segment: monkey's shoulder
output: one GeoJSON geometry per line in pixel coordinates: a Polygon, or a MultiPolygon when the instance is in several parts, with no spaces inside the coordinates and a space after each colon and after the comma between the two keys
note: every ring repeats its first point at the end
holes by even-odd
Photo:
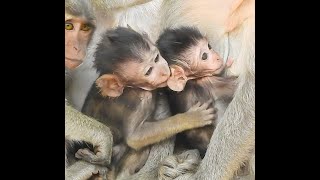
{"type": "Polygon", "coordinates": [[[145,103],[153,101],[156,97],[157,96],[157,92],[156,90],[152,91],[149,91],[138,88],[125,88],[123,94],[118,98],[120,99],[124,99],[130,102],[136,102],[138,103],[143,102],[145,103]]]}
{"type": "Polygon", "coordinates": [[[234,89],[237,85],[237,77],[232,76],[232,77],[212,76],[208,77],[205,77],[192,80],[188,81],[184,90],[185,93],[197,92],[198,93],[204,93],[204,95],[209,93],[210,94],[214,93],[215,91],[219,91],[229,89],[234,89]]]}
{"type": "Polygon", "coordinates": [[[125,88],[122,94],[118,97],[113,98],[109,97],[103,97],[100,93],[97,87],[93,86],[87,96],[86,101],[84,105],[83,110],[90,109],[96,111],[100,111],[100,113],[105,112],[109,112],[112,107],[116,107],[117,109],[121,109],[125,110],[125,109],[133,111],[142,103],[148,105],[153,102],[156,96],[156,92],[152,91],[147,91],[142,89],[136,88],[125,88]]]}

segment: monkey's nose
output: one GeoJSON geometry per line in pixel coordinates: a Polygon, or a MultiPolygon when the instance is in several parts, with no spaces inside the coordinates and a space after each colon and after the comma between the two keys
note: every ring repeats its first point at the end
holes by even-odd
{"type": "Polygon", "coordinates": [[[221,58],[217,53],[214,53],[213,58],[214,59],[218,61],[222,59],[221,58]]]}

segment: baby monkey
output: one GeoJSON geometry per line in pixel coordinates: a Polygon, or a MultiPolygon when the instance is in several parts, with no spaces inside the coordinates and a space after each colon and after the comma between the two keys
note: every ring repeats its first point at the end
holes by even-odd
{"type": "Polygon", "coordinates": [[[116,166],[116,171],[127,171],[131,174],[135,173],[143,166],[149,155],[149,146],[167,139],[183,131],[212,124],[215,116],[214,109],[209,107],[210,101],[206,100],[202,105],[198,104],[192,105],[182,113],[171,116],[168,103],[159,103],[167,101],[167,97],[159,88],[166,86],[170,73],[169,67],[167,63],[160,54],[156,46],[151,42],[146,34],[142,35],[129,28],[120,27],[110,30],[103,34],[101,42],[97,46],[94,64],[100,75],[89,92],[82,110],[86,114],[93,117],[108,126],[112,130],[114,144],[113,151],[112,164],[116,166]]]}
{"type": "Polygon", "coordinates": [[[208,145],[212,136],[214,128],[223,114],[227,106],[231,102],[237,84],[235,76],[229,78],[221,76],[225,67],[229,66],[233,63],[229,59],[225,65],[219,56],[212,48],[207,39],[202,35],[198,29],[191,27],[182,27],[174,29],[166,29],[160,36],[157,42],[158,48],[161,54],[167,61],[171,70],[171,76],[167,82],[169,88],[174,91],[169,91],[169,100],[171,109],[174,114],[186,112],[194,103],[198,102],[203,103],[212,98],[215,100],[214,105],[218,111],[218,117],[214,122],[213,126],[211,125],[182,132],[178,137],[176,141],[176,146],[187,145],[187,148],[195,148],[199,150],[201,157],[204,157],[208,145]]]}

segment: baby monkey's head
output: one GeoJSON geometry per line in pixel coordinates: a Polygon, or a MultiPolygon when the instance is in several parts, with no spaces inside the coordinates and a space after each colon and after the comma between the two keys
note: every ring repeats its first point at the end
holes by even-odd
{"type": "Polygon", "coordinates": [[[202,35],[198,29],[193,27],[179,27],[181,28],[170,29],[166,29],[160,36],[157,42],[158,48],[161,54],[167,61],[170,67],[171,71],[171,76],[168,81],[168,85],[170,89],[177,91],[182,91],[188,79],[192,79],[200,77],[210,76],[219,74],[224,68],[223,61],[217,53],[213,50],[206,37],[202,35]]]}
{"type": "Polygon", "coordinates": [[[140,34],[130,28],[119,27],[108,31],[102,36],[102,40],[98,45],[95,54],[95,66],[100,75],[96,82],[97,86],[100,88],[102,96],[118,97],[122,94],[124,87],[135,87],[147,90],[152,90],[160,87],[164,87],[167,85],[167,81],[170,76],[170,71],[167,63],[160,54],[157,48],[150,40],[146,34],[140,34]]]}

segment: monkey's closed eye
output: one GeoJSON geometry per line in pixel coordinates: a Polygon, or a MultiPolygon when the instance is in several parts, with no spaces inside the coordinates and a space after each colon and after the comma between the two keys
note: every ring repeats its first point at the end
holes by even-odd
{"type": "Polygon", "coordinates": [[[158,62],[159,60],[159,55],[158,53],[155,59],[155,62],[158,62]]]}
{"type": "Polygon", "coordinates": [[[147,76],[151,74],[153,67],[150,67],[146,73],[145,72],[145,76],[147,76]]]}
{"type": "Polygon", "coordinates": [[[202,60],[206,60],[207,58],[207,53],[203,53],[202,58],[202,60]]]}
{"type": "Polygon", "coordinates": [[[208,45],[209,50],[213,49],[212,48],[210,44],[208,44],[208,45]]]}
{"type": "Polygon", "coordinates": [[[81,28],[82,31],[89,31],[91,28],[89,25],[85,24],[83,24],[81,28]]]}
{"type": "Polygon", "coordinates": [[[72,30],[74,28],[72,23],[65,23],[65,29],[68,30],[72,30]]]}

